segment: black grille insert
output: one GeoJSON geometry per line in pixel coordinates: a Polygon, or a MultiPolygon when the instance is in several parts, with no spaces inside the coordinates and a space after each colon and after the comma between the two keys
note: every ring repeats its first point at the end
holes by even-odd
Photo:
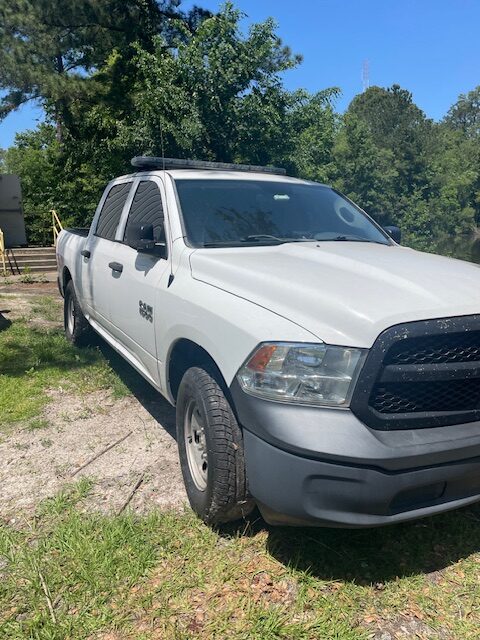
{"type": "Polygon", "coordinates": [[[390,414],[416,412],[444,412],[474,410],[478,407],[480,400],[480,379],[465,380],[408,382],[379,384],[375,385],[369,403],[377,412],[390,414]]]}
{"type": "Polygon", "coordinates": [[[480,361],[480,331],[470,331],[470,332],[425,336],[405,339],[398,342],[392,346],[385,360],[385,364],[426,364],[480,361]]]}
{"type": "Polygon", "coordinates": [[[377,339],[368,354],[351,401],[351,410],[366,424],[376,429],[405,429],[433,427],[480,421],[480,315],[475,315],[413,322],[394,326],[384,331],[377,339]]]}

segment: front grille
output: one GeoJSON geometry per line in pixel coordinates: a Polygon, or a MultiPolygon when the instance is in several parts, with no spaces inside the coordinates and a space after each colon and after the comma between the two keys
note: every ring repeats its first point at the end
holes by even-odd
{"type": "Polygon", "coordinates": [[[471,316],[414,322],[395,326],[383,332],[376,341],[368,355],[352,398],[351,409],[364,422],[373,428],[384,429],[420,428],[463,423],[480,420],[480,316],[471,316]]]}
{"type": "Polygon", "coordinates": [[[376,385],[370,399],[370,406],[378,412],[388,414],[418,412],[444,412],[470,410],[475,410],[480,402],[480,379],[462,380],[451,381],[432,381],[409,383],[390,383],[383,385],[376,385]]]}
{"type": "Polygon", "coordinates": [[[480,361],[480,330],[466,333],[428,336],[406,339],[395,344],[389,351],[385,364],[420,364],[480,361]]]}

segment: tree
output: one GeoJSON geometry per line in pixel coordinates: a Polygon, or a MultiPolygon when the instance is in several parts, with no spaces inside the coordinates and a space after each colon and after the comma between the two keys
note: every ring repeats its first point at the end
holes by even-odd
{"type": "Polygon", "coordinates": [[[132,142],[137,141],[138,150],[162,155],[162,145],[166,154],[226,161],[252,161],[266,163],[282,146],[284,115],[290,101],[289,95],[282,87],[279,74],[297,64],[300,57],[293,56],[276,35],[274,22],[270,20],[252,26],[247,35],[243,35],[239,24],[242,14],[228,2],[219,14],[203,20],[194,33],[184,25],[179,25],[179,35],[169,48],[162,37],[156,37],[154,52],[138,49],[137,65],[140,70],[134,96],[136,119],[123,129],[132,142]]]}
{"type": "Polygon", "coordinates": [[[463,132],[467,137],[477,139],[480,137],[480,85],[467,94],[461,94],[456,102],[449,110],[444,120],[445,125],[451,129],[463,132]]]}
{"type": "Polygon", "coordinates": [[[61,150],[55,137],[55,126],[42,124],[35,130],[17,135],[15,144],[5,152],[2,170],[7,173],[14,173],[21,177],[23,204],[29,244],[49,244],[51,240],[51,224],[49,212],[52,208],[57,210],[63,222],[69,225],[84,226],[91,221],[102,189],[105,185],[103,177],[93,173],[88,165],[77,165],[73,168],[65,157],[65,153],[61,150]]]}
{"type": "Polygon", "coordinates": [[[38,101],[56,123],[57,141],[62,142],[64,126],[74,133],[75,120],[72,114],[72,102],[93,103],[101,88],[96,85],[97,78],[92,76],[114,50],[122,50],[124,58],[133,55],[133,42],[146,49],[151,49],[154,35],[170,31],[168,19],[183,20],[194,25],[202,15],[196,7],[188,17],[178,11],[176,0],[0,0],[0,88],[6,92],[0,103],[0,118],[29,100],[38,101]]]}
{"type": "Polygon", "coordinates": [[[349,106],[348,112],[355,115],[364,122],[372,136],[373,142],[377,147],[391,152],[396,176],[393,188],[395,195],[399,197],[411,195],[415,192],[428,190],[428,164],[430,153],[431,128],[432,124],[425,115],[413,102],[411,93],[396,84],[389,88],[372,87],[355,97],[349,106]]]}
{"type": "Polygon", "coordinates": [[[389,149],[380,148],[375,144],[373,136],[366,123],[353,113],[347,113],[343,120],[342,126],[338,134],[333,152],[336,170],[335,186],[363,208],[380,222],[384,224],[395,222],[396,218],[392,209],[390,198],[396,176],[393,160],[393,152],[389,149]]]}
{"type": "Polygon", "coordinates": [[[312,95],[305,91],[299,90],[293,93],[290,100],[291,106],[286,112],[285,123],[283,129],[283,144],[288,153],[279,162],[293,174],[306,179],[329,183],[334,176],[333,149],[340,119],[334,109],[334,102],[340,92],[336,87],[324,90],[312,95]]]}

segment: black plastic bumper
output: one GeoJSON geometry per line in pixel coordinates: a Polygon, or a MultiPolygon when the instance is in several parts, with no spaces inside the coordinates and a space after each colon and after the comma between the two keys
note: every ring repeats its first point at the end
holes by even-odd
{"type": "Polygon", "coordinates": [[[480,422],[418,430],[375,431],[360,422],[351,411],[289,405],[261,400],[246,394],[234,383],[231,390],[237,415],[244,429],[246,466],[250,490],[267,522],[274,524],[356,527],[379,526],[424,517],[466,505],[480,500],[480,422]]]}

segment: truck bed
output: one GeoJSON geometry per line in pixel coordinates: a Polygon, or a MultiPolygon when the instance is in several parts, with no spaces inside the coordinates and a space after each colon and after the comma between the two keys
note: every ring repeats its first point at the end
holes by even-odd
{"type": "Polygon", "coordinates": [[[64,230],[68,232],[82,237],[87,237],[89,232],[89,228],[75,228],[69,227],[64,230]]]}

